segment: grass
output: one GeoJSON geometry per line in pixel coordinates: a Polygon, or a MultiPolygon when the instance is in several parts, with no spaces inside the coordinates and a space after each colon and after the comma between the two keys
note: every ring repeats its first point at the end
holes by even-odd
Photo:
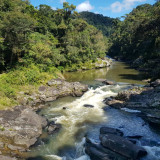
{"type": "Polygon", "coordinates": [[[61,76],[60,71],[54,67],[51,67],[46,71],[41,70],[40,67],[37,66],[33,64],[29,65],[31,66],[25,67],[17,67],[16,69],[12,70],[7,73],[4,73],[0,75],[0,110],[1,110],[21,104],[17,97],[23,90],[24,94],[31,94],[37,91],[39,85],[45,84],[50,80],[57,77],[61,76]]]}

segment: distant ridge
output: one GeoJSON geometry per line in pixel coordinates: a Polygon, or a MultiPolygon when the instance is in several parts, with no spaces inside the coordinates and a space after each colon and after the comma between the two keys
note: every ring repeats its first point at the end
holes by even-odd
{"type": "Polygon", "coordinates": [[[101,30],[104,35],[108,37],[113,32],[114,20],[116,19],[112,18],[109,17],[105,16],[104,16],[101,14],[96,14],[92,12],[85,11],[80,13],[80,17],[85,20],[91,25],[95,26],[97,29],[101,30]]]}

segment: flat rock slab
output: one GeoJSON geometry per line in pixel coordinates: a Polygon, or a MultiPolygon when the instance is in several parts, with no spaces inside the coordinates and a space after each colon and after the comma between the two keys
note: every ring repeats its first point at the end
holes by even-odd
{"type": "Polygon", "coordinates": [[[107,133],[112,134],[120,136],[123,136],[123,132],[118,129],[106,127],[101,127],[100,130],[100,134],[109,134],[107,133]]]}
{"type": "Polygon", "coordinates": [[[143,148],[139,146],[137,146],[128,140],[120,136],[119,136],[112,134],[106,134],[104,135],[100,135],[100,138],[102,146],[107,148],[115,152],[120,154],[121,155],[122,155],[127,158],[135,160],[137,160],[146,155],[147,155],[147,153],[144,148],[143,148]]]}
{"type": "Polygon", "coordinates": [[[37,104],[38,104],[46,102],[50,102],[62,97],[69,96],[75,96],[79,97],[83,95],[88,89],[88,86],[80,83],[78,82],[68,82],[64,80],[60,79],[52,79],[52,80],[48,82],[46,86],[43,86],[45,85],[39,87],[38,92],[32,95],[26,95],[20,94],[22,95],[18,98],[21,100],[19,100],[22,105],[27,105],[35,107],[36,110],[37,104]]]}

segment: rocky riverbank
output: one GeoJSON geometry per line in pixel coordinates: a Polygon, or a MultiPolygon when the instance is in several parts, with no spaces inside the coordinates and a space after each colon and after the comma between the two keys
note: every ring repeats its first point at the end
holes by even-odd
{"type": "Polygon", "coordinates": [[[107,67],[111,66],[112,62],[112,59],[105,57],[103,58],[97,58],[95,62],[91,61],[90,61],[83,63],[79,64],[75,64],[69,67],[69,66],[65,68],[65,71],[69,72],[80,71],[85,70],[98,69],[107,67]]]}
{"type": "Polygon", "coordinates": [[[18,102],[19,100],[20,104],[26,106],[26,105],[31,106],[37,110],[39,108],[41,108],[43,103],[50,102],[62,97],[67,96],[82,96],[84,92],[88,90],[88,86],[86,85],[84,85],[78,82],[72,82],[70,83],[62,79],[53,79],[46,84],[47,85],[40,86],[38,90],[33,94],[30,95],[25,93],[26,92],[21,92],[18,97],[18,102]],[[40,104],[42,105],[39,105],[40,104]]]}
{"type": "Polygon", "coordinates": [[[110,97],[104,100],[105,103],[110,106],[115,108],[128,111],[140,113],[138,115],[140,116],[149,123],[154,125],[160,127],[160,80],[158,79],[155,81],[150,83],[150,84],[143,87],[133,87],[132,89],[125,91],[120,92],[116,97],[110,97]]]}
{"type": "Polygon", "coordinates": [[[48,122],[48,120],[44,117],[38,115],[35,111],[37,109],[42,107],[41,103],[45,103],[47,102],[56,100],[58,98],[66,96],[79,96],[83,95],[83,93],[89,89],[86,85],[83,85],[78,82],[74,82],[70,83],[65,81],[66,80],[58,79],[54,79],[50,81],[44,86],[40,86],[38,92],[32,95],[25,95],[25,93],[21,93],[21,96],[17,98],[21,98],[22,102],[21,101],[22,106],[17,106],[9,110],[6,110],[0,111],[0,159],[2,160],[17,159],[15,158],[10,158],[13,157],[17,157],[17,158],[21,157],[22,153],[28,150],[30,146],[34,145],[38,138],[42,133],[42,129],[46,128],[49,134],[53,133],[56,129],[60,127],[55,125],[54,122],[48,122]]]}
{"type": "MultiPolygon", "coordinates": [[[[150,153],[141,143],[143,144],[143,140],[147,145],[147,142],[143,136],[137,132],[137,134],[128,133],[128,135],[124,134],[124,130],[119,127],[120,128],[100,127],[99,140],[86,138],[85,149],[86,153],[90,156],[91,160],[111,160],[115,159],[120,160],[127,160],[129,159],[134,160],[138,160],[144,157],[150,156],[150,153]]],[[[143,118],[146,122],[142,126],[142,127],[149,124],[155,129],[159,130],[160,126],[160,80],[156,80],[143,87],[138,87],[132,86],[131,89],[119,92],[117,96],[113,97],[109,97],[104,100],[104,103],[108,105],[103,109],[107,111],[107,110],[112,108],[123,110],[123,111],[135,113],[136,116],[143,118]]],[[[107,85],[117,85],[113,82],[101,79],[97,80],[107,85]]],[[[155,145],[156,147],[156,142],[155,145]]]]}
{"type": "Polygon", "coordinates": [[[106,127],[102,127],[101,129],[100,127],[100,134],[99,136],[100,142],[97,143],[93,142],[87,138],[86,141],[85,147],[86,153],[90,156],[91,160],[115,160],[113,159],[120,160],[138,160],[146,155],[147,155],[147,151],[144,148],[137,145],[136,145],[135,141],[135,137],[124,137],[122,131],[118,129],[106,127]]]}

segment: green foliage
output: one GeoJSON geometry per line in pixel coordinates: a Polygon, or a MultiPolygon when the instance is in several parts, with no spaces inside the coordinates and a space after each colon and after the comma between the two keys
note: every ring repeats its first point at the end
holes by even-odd
{"type": "Polygon", "coordinates": [[[56,48],[57,43],[58,45],[58,40],[51,34],[44,35],[37,32],[33,32],[35,33],[30,34],[28,38],[29,42],[27,46],[28,54],[27,56],[26,54],[26,58],[32,59],[33,61],[34,62],[38,64],[43,64],[52,66],[56,66],[60,64],[61,62],[65,61],[64,55],[60,54],[60,50],[56,48]]]}
{"type": "Polygon", "coordinates": [[[16,105],[18,104],[17,100],[17,96],[20,91],[23,90],[30,92],[30,89],[32,92],[33,87],[28,87],[31,86],[38,86],[41,84],[46,84],[50,79],[57,78],[58,73],[59,71],[57,68],[53,67],[48,67],[47,72],[42,71],[40,68],[33,64],[31,64],[27,67],[19,67],[8,72],[0,75],[0,84],[1,82],[0,89],[0,109],[3,109],[3,107],[8,106],[6,107],[16,105]]]}
{"type": "Polygon", "coordinates": [[[49,79],[60,77],[60,71],[67,70],[76,70],[84,65],[88,68],[92,68],[92,64],[90,62],[96,61],[97,57],[104,57],[108,46],[107,40],[103,37],[102,33],[79,17],[77,12],[75,12],[76,6],[65,2],[62,9],[53,10],[50,6],[45,5],[41,5],[37,8],[35,8],[26,0],[0,0],[0,70],[2,74],[0,76],[0,109],[2,109],[6,106],[10,106],[18,104],[17,98],[18,94],[21,90],[26,90],[26,92],[30,92],[35,87],[41,84],[45,84],[49,79]]]}
{"type": "Polygon", "coordinates": [[[133,9],[133,11],[125,16],[123,21],[119,22],[117,22],[116,30],[115,31],[110,38],[111,38],[113,44],[109,50],[109,54],[112,56],[119,56],[128,61],[132,61],[132,62],[140,57],[143,59],[143,62],[136,67],[140,68],[149,72],[152,77],[155,71],[157,75],[157,78],[160,77],[159,70],[158,72],[157,64],[159,67],[160,57],[160,6],[160,2],[158,2],[153,5],[146,4],[138,6],[137,8],[133,9]]]}
{"type": "Polygon", "coordinates": [[[85,21],[79,18],[77,12],[75,12],[76,6],[73,5],[66,2],[63,3],[63,8],[61,9],[53,10],[50,6],[44,5],[40,5],[38,9],[35,8],[26,1],[18,0],[1,0],[0,11],[0,15],[2,23],[0,23],[0,60],[1,60],[0,64],[2,69],[10,67],[14,67],[18,63],[19,65],[24,64],[26,67],[27,63],[34,63],[44,68],[47,66],[57,66],[55,67],[61,66],[72,65],[72,63],[77,63],[84,62],[90,60],[94,60],[98,57],[104,56],[106,51],[106,40],[103,36],[102,33],[92,26],[91,26],[85,21]]]}
{"type": "Polygon", "coordinates": [[[96,14],[91,12],[85,11],[80,13],[80,17],[87,21],[89,24],[94,26],[98,29],[102,31],[102,33],[106,36],[110,36],[114,30],[114,19],[109,17],[106,17],[100,14],[96,14]]]}

